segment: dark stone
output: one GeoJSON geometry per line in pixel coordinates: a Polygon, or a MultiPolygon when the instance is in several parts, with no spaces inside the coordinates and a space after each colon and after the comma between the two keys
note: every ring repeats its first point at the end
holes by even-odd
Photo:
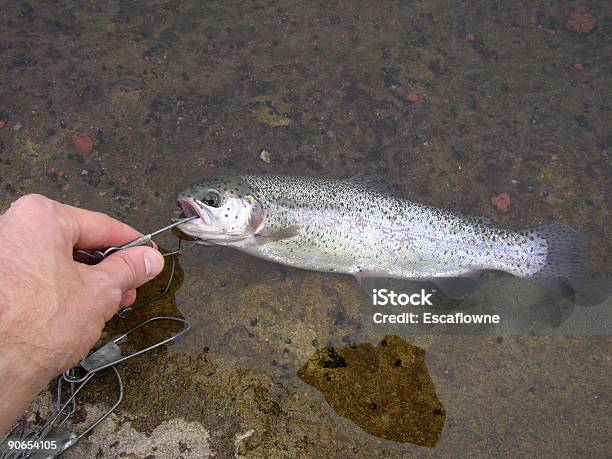
{"type": "Polygon", "coordinates": [[[575,119],[579,126],[588,131],[592,131],[593,127],[593,126],[590,120],[583,115],[579,115],[575,116],[575,119]]]}

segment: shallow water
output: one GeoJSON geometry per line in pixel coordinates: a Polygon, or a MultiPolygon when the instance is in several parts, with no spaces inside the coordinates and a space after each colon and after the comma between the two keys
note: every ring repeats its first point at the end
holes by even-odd
{"type": "MultiPolygon", "coordinates": [[[[0,4],[0,140],[0,210],[23,193],[38,192],[65,202],[106,212],[144,231],[160,227],[179,212],[174,197],[189,182],[210,174],[239,171],[342,177],[365,172],[383,177],[397,192],[408,199],[473,215],[486,215],[501,224],[518,228],[556,220],[582,231],[593,244],[587,260],[594,270],[610,269],[610,108],[609,57],[610,11],[605,2],[589,2],[586,10],[598,20],[591,32],[577,33],[571,17],[575,2],[328,2],[306,6],[301,2],[271,0],[246,2],[111,1],[102,3],[25,1],[0,4]],[[490,198],[507,192],[512,200],[506,212],[496,209],[490,198]],[[269,164],[259,157],[262,150],[270,152],[269,164]]],[[[181,269],[169,298],[108,325],[107,337],[157,313],[182,314],[194,324],[194,331],[177,345],[125,365],[126,397],[116,421],[147,434],[172,418],[198,422],[211,436],[207,444],[218,455],[363,457],[377,455],[426,457],[511,455],[605,457],[609,452],[610,339],[606,337],[502,337],[420,336],[403,340],[424,350],[426,367],[446,417],[435,448],[377,438],[384,414],[340,417],[334,409],[334,394],[324,394],[298,377],[299,370],[327,347],[369,349],[378,347],[384,336],[367,335],[360,320],[358,283],[351,277],[302,271],[275,265],[221,247],[197,247],[180,259],[181,269]]],[[[115,456],[130,449],[96,433],[71,454],[115,456]]],[[[352,374],[345,384],[369,388],[381,375],[352,374]]],[[[190,438],[183,452],[171,431],[166,440],[178,454],[189,455],[190,438]]],[[[104,380],[88,400],[95,404],[106,394],[104,380]]],[[[356,392],[357,406],[379,402],[356,392]]],[[[162,245],[172,248],[175,241],[166,236],[162,245]]],[[[156,291],[157,284],[140,293],[146,296],[156,291]]]]}

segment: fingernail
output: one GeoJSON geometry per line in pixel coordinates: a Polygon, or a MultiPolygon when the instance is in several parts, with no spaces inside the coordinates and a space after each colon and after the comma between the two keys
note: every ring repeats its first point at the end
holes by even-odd
{"type": "Polygon", "coordinates": [[[162,271],[164,263],[163,257],[158,251],[154,250],[147,250],[144,255],[144,262],[146,274],[151,278],[156,276],[162,271]]]}

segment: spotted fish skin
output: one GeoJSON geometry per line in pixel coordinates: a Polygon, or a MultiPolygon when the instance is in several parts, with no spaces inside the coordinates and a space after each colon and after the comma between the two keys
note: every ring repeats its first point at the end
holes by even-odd
{"type": "MultiPolygon", "coordinates": [[[[348,273],[360,276],[375,276],[412,279],[461,276],[485,270],[500,270],[522,277],[553,276],[567,277],[583,269],[579,258],[583,248],[583,240],[573,229],[561,224],[544,225],[520,231],[513,231],[486,224],[482,219],[467,217],[409,201],[381,191],[366,181],[361,180],[262,175],[241,175],[203,180],[184,191],[178,199],[196,199],[206,190],[214,189],[223,194],[230,192],[239,199],[252,196],[265,212],[265,217],[256,231],[236,240],[214,242],[223,245],[228,245],[258,257],[291,266],[312,270],[348,273]]],[[[191,228],[184,231],[198,238],[197,230],[191,228]]]]}

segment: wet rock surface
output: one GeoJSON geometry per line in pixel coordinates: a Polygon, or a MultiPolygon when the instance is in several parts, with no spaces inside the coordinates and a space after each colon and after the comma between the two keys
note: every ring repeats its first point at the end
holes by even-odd
{"type": "MultiPolygon", "coordinates": [[[[466,4],[448,1],[383,3],[370,2],[222,1],[89,2],[28,0],[2,4],[0,38],[0,210],[24,193],[39,192],[61,201],[110,213],[143,231],[158,228],[178,213],[174,196],[185,184],[207,174],[240,171],[335,176],[348,176],[364,172],[382,176],[401,195],[420,202],[473,215],[484,215],[513,228],[556,220],[583,231],[592,243],[590,266],[600,270],[610,269],[610,109],[608,49],[609,15],[608,3],[591,1],[579,27],[595,26],[583,34],[567,25],[578,5],[569,1],[466,4]],[[503,191],[513,202],[502,214],[490,202],[503,191]],[[263,148],[273,153],[269,164],[259,157],[263,148]]],[[[134,445],[113,448],[94,433],[86,450],[74,450],[73,458],[92,453],[102,456],[196,457],[197,444],[220,456],[449,457],[458,453],[473,457],[556,454],[560,456],[604,457],[609,434],[609,338],[534,338],[418,337],[408,342],[426,350],[426,365],[447,418],[436,448],[399,443],[371,435],[334,411],[319,391],[299,379],[296,374],[320,348],[380,343],[382,336],[365,336],[359,327],[359,287],[352,278],[288,269],[224,249],[198,247],[181,258],[182,271],[170,296],[107,326],[103,340],[154,314],[184,315],[195,327],[181,342],[121,366],[127,395],[114,420],[117,429],[133,433],[134,445]],[[187,424],[202,438],[187,441],[179,427],[187,424]],[[146,435],[173,437],[177,442],[166,448],[146,435]]],[[[82,400],[94,407],[112,402],[112,379],[103,377],[82,400]]],[[[141,298],[154,294],[163,284],[153,284],[140,291],[141,298]]],[[[354,374],[354,385],[367,384],[367,375],[354,374]]],[[[161,330],[141,339],[153,340],[172,330],[161,330]]]]}

